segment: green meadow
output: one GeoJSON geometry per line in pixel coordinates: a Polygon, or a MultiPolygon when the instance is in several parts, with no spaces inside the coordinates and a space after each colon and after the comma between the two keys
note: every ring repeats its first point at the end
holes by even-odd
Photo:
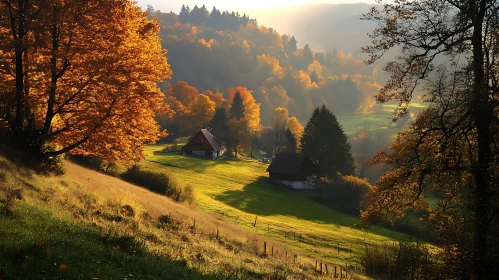
{"type": "Polygon", "coordinates": [[[377,243],[408,237],[385,228],[375,226],[365,227],[361,226],[359,218],[351,216],[313,201],[315,192],[291,190],[268,182],[267,164],[249,160],[222,159],[214,160],[185,156],[171,152],[162,152],[162,146],[156,145],[147,147],[147,158],[142,163],[142,168],[157,172],[165,172],[178,182],[184,184],[189,184],[194,187],[196,207],[227,222],[238,224],[250,233],[261,234],[304,256],[321,260],[327,260],[334,263],[354,262],[356,257],[367,243],[377,243]]]}

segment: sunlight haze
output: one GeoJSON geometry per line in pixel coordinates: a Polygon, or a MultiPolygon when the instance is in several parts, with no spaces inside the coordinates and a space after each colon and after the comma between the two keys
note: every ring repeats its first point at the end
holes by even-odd
{"type": "Polygon", "coordinates": [[[183,4],[188,5],[192,8],[195,5],[201,6],[206,5],[207,9],[211,11],[213,5],[219,9],[251,9],[258,8],[281,7],[288,7],[306,4],[316,4],[320,3],[339,4],[367,3],[371,4],[375,3],[375,0],[331,0],[327,1],[315,0],[280,0],[268,1],[264,0],[244,1],[219,0],[217,1],[210,0],[202,1],[195,1],[191,0],[179,1],[151,0],[138,0],[138,4],[145,9],[149,5],[164,12],[168,12],[172,11],[178,13],[183,4]]]}

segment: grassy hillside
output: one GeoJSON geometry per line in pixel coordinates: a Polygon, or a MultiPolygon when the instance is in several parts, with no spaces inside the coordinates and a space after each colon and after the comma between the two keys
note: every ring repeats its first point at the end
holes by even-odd
{"type": "MultiPolygon", "coordinates": [[[[109,176],[65,162],[66,175],[58,177],[45,177],[23,168],[0,156],[0,279],[161,279],[309,279],[317,279],[311,261],[301,256],[295,264],[292,259],[293,251],[286,257],[284,246],[278,243],[254,233],[249,234],[238,226],[199,211],[185,204],[178,204],[167,198],[109,176]],[[262,255],[261,244],[265,241],[279,253],[272,257],[262,255]],[[20,194],[21,200],[10,200],[11,194],[20,194]],[[4,214],[6,208],[12,210],[12,214],[4,214]],[[7,205],[15,201],[13,208],[7,205]]],[[[202,205],[203,195],[199,193],[200,200],[198,204],[202,205]]]]}
{"type": "Polygon", "coordinates": [[[156,171],[162,171],[167,173],[176,180],[185,184],[191,184],[196,192],[196,206],[208,213],[214,214],[222,220],[238,224],[250,232],[263,235],[281,243],[302,256],[331,263],[342,264],[355,262],[358,255],[366,242],[382,242],[405,237],[399,234],[384,228],[377,227],[361,228],[359,219],[316,203],[311,197],[315,193],[295,191],[271,184],[267,180],[268,175],[265,171],[268,165],[252,161],[238,160],[210,160],[183,156],[178,154],[161,152],[161,146],[151,146],[147,148],[148,157],[142,164],[143,168],[156,171]],[[255,216],[259,217],[254,227],[255,216]]]}

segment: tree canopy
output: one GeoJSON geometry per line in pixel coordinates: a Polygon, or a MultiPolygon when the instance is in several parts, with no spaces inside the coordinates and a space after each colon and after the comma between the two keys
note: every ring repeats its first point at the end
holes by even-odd
{"type": "Polygon", "coordinates": [[[312,114],[311,118],[306,125],[301,140],[301,151],[309,156],[315,161],[319,168],[319,175],[330,178],[336,178],[338,173],[345,175],[351,175],[355,172],[354,161],[350,149],[350,145],[347,141],[347,137],[344,132],[333,113],[324,105],[321,108],[317,107],[312,114]]]}
{"type": "Polygon", "coordinates": [[[170,68],[158,37],[159,23],[147,19],[147,14],[130,1],[94,1],[92,6],[83,0],[53,1],[0,1],[0,47],[2,52],[0,78],[0,104],[18,142],[29,146],[43,157],[47,157],[67,152],[73,153],[99,155],[105,160],[127,162],[142,158],[142,147],[144,143],[153,142],[162,134],[154,119],[156,114],[169,112],[162,104],[163,97],[156,83],[170,77],[170,68]]]}
{"type": "Polygon", "coordinates": [[[498,190],[499,150],[496,144],[499,139],[497,70],[499,18],[499,2],[491,0],[466,1],[436,0],[402,1],[373,8],[364,18],[380,24],[372,33],[373,44],[363,50],[370,55],[370,63],[374,62],[392,48],[403,50],[398,60],[389,62],[385,68],[392,76],[376,97],[379,102],[394,100],[400,104],[396,112],[399,116],[404,114],[415,90],[421,85],[426,92],[424,99],[431,104],[406,131],[400,133],[393,145],[391,152],[380,152],[372,163],[389,162],[393,167],[376,184],[370,202],[370,206],[363,216],[367,219],[380,216],[394,218],[401,216],[409,208],[423,209],[429,213],[425,220],[437,233],[444,249],[445,278],[472,279],[494,279],[499,277],[499,269],[496,264],[499,253],[499,243],[494,235],[499,228],[499,194],[498,190]],[[437,199],[438,203],[430,205],[426,202],[429,197],[437,199]],[[473,269],[469,270],[464,267],[473,262],[473,269]],[[450,62],[438,66],[438,61],[450,62]]]}
{"type": "MultiPolygon", "coordinates": [[[[193,14],[187,6],[179,14],[155,12],[155,16],[161,21],[161,36],[163,44],[169,51],[169,61],[175,71],[172,82],[184,81],[195,87],[201,92],[209,90],[224,93],[235,85],[242,86],[252,91],[255,102],[261,104],[261,123],[265,126],[272,126],[274,109],[280,107],[286,108],[290,114],[297,117],[301,122],[305,122],[315,107],[325,104],[338,114],[354,113],[361,109],[365,112],[376,110],[372,97],[381,87],[375,79],[374,67],[366,67],[360,57],[331,50],[320,52],[314,50],[310,47],[299,47],[295,37],[290,35],[280,34],[274,29],[259,25],[245,17],[231,12],[222,12],[213,8],[207,20],[201,22],[184,18],[186,13],[193,14]]],[[[165,92],[169,86],[165,84],[161,87],[165,92]]]]}

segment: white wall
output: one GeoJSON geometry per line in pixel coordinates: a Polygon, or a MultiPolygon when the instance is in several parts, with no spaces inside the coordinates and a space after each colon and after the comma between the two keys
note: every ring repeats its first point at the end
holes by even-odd
{"type": "Polygon", "coordinates": [[[277,182],[291,188],[301,190],[313,190],[316,188],[311,184],[307,184],[307,181],[294,181],[278,180],[277,182]]]}

